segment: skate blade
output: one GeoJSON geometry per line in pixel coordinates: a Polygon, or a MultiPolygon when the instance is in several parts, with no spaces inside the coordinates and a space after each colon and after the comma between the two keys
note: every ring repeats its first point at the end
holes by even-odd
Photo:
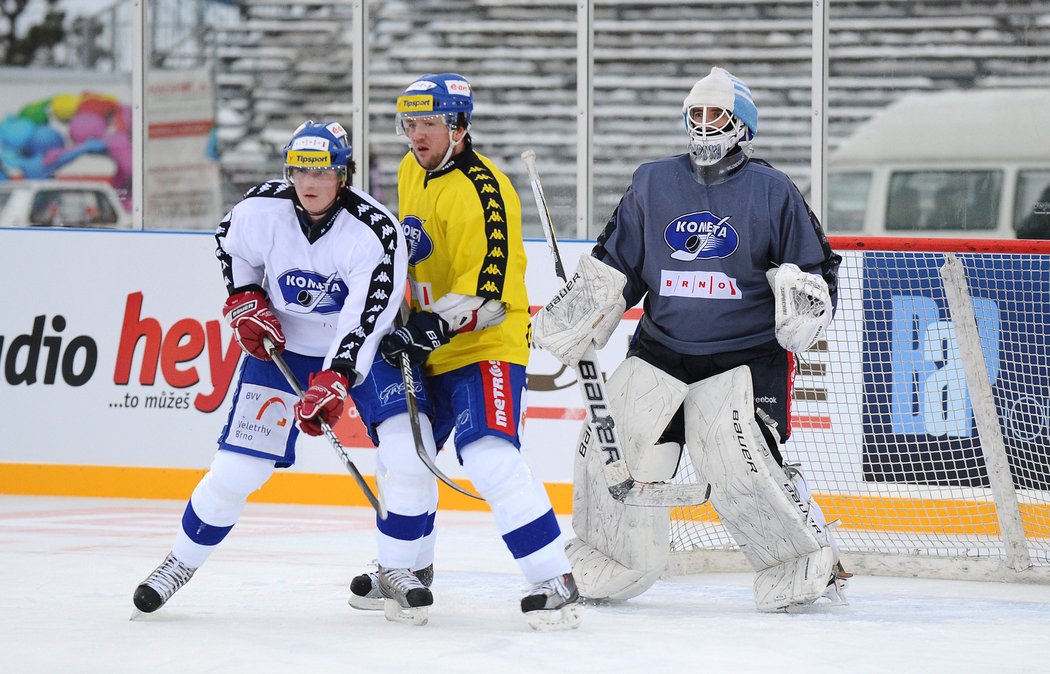
{"type": "Polygon", "coordinates": [[[580,623],[579,604],[569,604],[559,609],[531,611],[525,614],[526,621],[533,630],[543,632],[569,630],[578,628],[580,623]]]}
{"type": "Polygon", "coordinates": [[[384,599],[384,603],[383,607],[385,616],[388,621],[409,624],[419,626],[426,625],[428,621],[428,606],[416,607],[401,607],[396,600],[390,599],[384,599]]]}
{"type": "Polygon", "coordinates": [[[348,600],[348,604],[355,609],[367,611],[378,611],[384,609],[384,599],[380,598],[370,598],[357,596],[352,593],[348,600]]]}

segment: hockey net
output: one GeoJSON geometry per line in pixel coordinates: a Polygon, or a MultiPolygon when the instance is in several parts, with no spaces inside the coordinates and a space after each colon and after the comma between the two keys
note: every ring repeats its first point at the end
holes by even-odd
{"type": "MultiPolygon", "coordinates": [[[[825,339],[799,356],[791,410],[792,436],[783,450],[787,461],[798,462],[829,521],[840,520],[836,532],[847,569],[859,573],[1050,582],[1050,242],[832,238],[832,246],[843,256],[837,312],[825,339]]],[[[671,573],[747,569],[741,554],[710,505],[671,510],[671,573]]],[[[685,464],[675,479],[695,481],[692,465],[685,464]]]]}

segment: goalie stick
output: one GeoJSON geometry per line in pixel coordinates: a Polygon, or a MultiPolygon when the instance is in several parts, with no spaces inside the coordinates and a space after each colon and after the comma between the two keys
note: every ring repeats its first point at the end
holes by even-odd
{"type": "MultiPolygon", "coordinates": [[[[582,457],[587,453],[592,435],[597,442],[597,448],[605,457],[604,477],[610,494],[615,499],[628,505],[649,506],[682,506],[703,504],[708,498],[712,487],[697,483],[677,484],[642,482],[633,478],[627,465],[608,401],[604,380],[593,343],[590,343],[576,367],[577,381],[587,407],[588,423],[577,448],[578,455],[582,457]]],[[[520,155],[526,167],[546,240],[551,253],[557,275],[563,283],[568,280],[537,169],[535,151],[527,150],[520,155]]]]}
{"type": "MultiPolygon", "coordinates": [[[[348,455],[329,424],[324,418],[318,419],[325,436],[371,505],[377,513],[380,519],[387,519],[388,512],[383,499],[381,490],[377,488],[378,494],[374,493],[348,455]]],[[[295,393],[301,400],[305,392],[296,377],[270,339],[264,336],[263,341],[265,348],[295,393]]]]}

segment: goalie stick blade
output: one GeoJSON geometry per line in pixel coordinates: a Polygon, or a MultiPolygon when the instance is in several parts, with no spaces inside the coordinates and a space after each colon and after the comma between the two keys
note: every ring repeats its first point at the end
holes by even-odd
{"type": "Polygon", "coordinates": [[[698,483],[684,484],[640,482],[630,476],[625,460],[621,459],[605,465],[604,472],[610,494],[614,499],[627,505],[650,507],[672,507],[701,505],[709,499],[712,485],[698,483]]]}

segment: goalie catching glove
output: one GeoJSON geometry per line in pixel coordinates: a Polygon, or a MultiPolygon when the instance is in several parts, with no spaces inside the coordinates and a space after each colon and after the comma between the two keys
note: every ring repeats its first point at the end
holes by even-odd
{"type": "Polygon", "coordinates": [[[803,272],[796,264],[786,263],[765,272],[775,297],[775,334],[778,342],[790,352],[802,352],[810,348],[824,335],[832,317],[833,308],[827,283],[820,275],[803,272]]]}
{"type": "Polygon", "coordinates": [[[309,387],[304,393],[302,399],[296,403],[294,409],[296,418],[299,422],[301,430],[308,435],[315,436],[323,435],[324,431],[321,425],[322,420],[333,426],[338,420],[344,410],[349,381],[346,376],[333,370],[324,370],[310,375],[309,387]]]}
{"type": "Polygon", "coordinates": [[[622,317],[627,305],[622,294],[627,279],[622,273],[590,256],[582,256],[579,261],[575,272],[555,297],[542,308],[533,319],[534,342],[549,352],[565,365],[575,366],[592,342],[598,350],[605,345],[622,317]]]}
{"type": "Polygon", "coordinates": [[[267,336],[279,352],[283,351],[286,341],[279,320],[270,307],[266,296],[261,292],[253,290],[233,294],[225,302],[223,313],[233,330],[236,341],[244,352],[261,360],[270,361],[271,357],[262,341],[267,336]]]}
{"type": "Polygon", "coordinates": [[[385,337],[380,344],[380,352],[386,363],[399,368],[401,353],[407,353],[412,364],[417,365],[425,361],[430,352],[449,342],[454,335],[483,329],[500,324],[506,318],[506,307],[501,301],[450,293],[433,303],[431,311],[420,311],[412,314],[404,325],[385,337]]]}

